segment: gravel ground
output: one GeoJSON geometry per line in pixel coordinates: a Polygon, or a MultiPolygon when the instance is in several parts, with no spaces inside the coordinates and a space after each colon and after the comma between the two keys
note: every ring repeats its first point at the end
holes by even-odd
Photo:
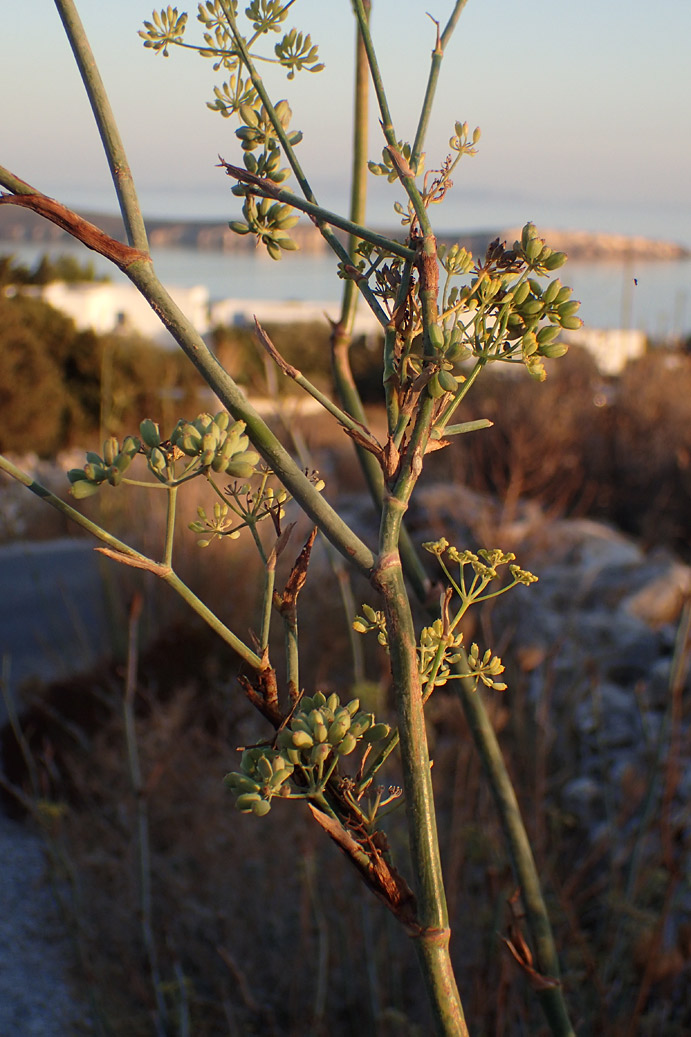
{"type": "Polygon", "coordinates": [[[91,1032],[85,1024],[86,1012],[73,998],[68,978],[72,957],[70,942],[62,931],[46,870],[45,852],[41,838],[25,824],[11,820],[0,812],[0,1037],[71,1037],[91,1032]]]}

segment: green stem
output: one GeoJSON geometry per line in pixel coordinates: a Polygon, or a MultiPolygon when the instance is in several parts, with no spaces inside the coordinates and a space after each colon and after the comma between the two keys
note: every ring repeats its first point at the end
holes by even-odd
{"type": "MultiPolygon", "coordinates": [[[[366,218],[367,184],[368,173],[367,162],[369,104],[369,81],[367,71],[367,59],[361,34],[358,28],[356,32],[355,55],[355,71],[351,176],[350,221],[355,225],[363,225],[366,218]]],[[[349,279],[344,286],[341,314],[339,324],[342,334],[350,336],[356,312],[358,296],[355,283],[349,279]]],[[[357,258],[355,251],[361,235],[353,230],[350,235],[348,250],[351,263],[355,264],[357,258]]],[[[365,0],[365,12],[368,19],[371,7],[371,0],[365,0]]]]}
{"type": "Polygon", "coordinates": [[[109,166],[130,245],[148,253],[147,235],[127,157],[107,94],[82,24],[73,0],[55,0],[56,5],[83,81],[99,131],[109,166]]]}
{"type": "Polygon", "coordinates": [[[405,503],[389,496],[384,505],[380,543],[381,549],[380,560],[372,580],[383,595],[389,637],[391,669],[395,696],[411,859],[415,881],[419,929],[413,936],[431,1004],[437,1033],[447,1035],[467,1034],[462,1007],[449,955],[450,930],[444,889],[418,666],[415,631],[397,546],[405,503]]]}
{"type": "MultiPolygon", "coordinates": [[[[222,165],[229,176],[250,187],[252,194],[293,206],[317,221],[329,224],[347,232],[355,240],[360,239],[365,240],[385,251],[404,259],[414,259],[416,254],[414,250],[387,236],[372,230],[353,218],[349,219],[322,207],[316,203],[302,198],[283,188],[276,186],[270,181],[261,179],[241,167],[222,161],[222,165]]],[[[350,259],[351,255],[338,242],[337,254],[341,258],[350,259]]]]}
{"type": "Polygon", "coordinates": [[[374,47],[364,7],[364,0],[352,0],[366,52],[371,75],[381,116],[382,130],[390,150],[391,157],[400,180],[412,204],[423,234],[432,233],[423,201],[415,181],[414,166],[406,170],[398,164],[398,144],[374,47]]]}
{"type": "MultiPolygon", "coordinates": [[[[476,748],[484,766],[504,832],[533,944],[535,969],[542,975],[557,981],[556,985],[537,990],[538,995],[554,1037],[573,1037],[574,1031],[570,1022],[562,988],[559,982],[560,968],[552,931],[529,839],[521,815],[515,792],[505,764],[497,738],[480,694],[470,681],[460,680],[458,684],[460,698],[476,748]]],[[[463,658],[458,664],[459,668],[466,665],[463,658]]]]}
{"type": "Polygon", "coordinates": [[[120,560],[157,575],[173,588],[200,617],[249,665],[254,669],[261,669],[262,660],[238,638],[183,582],[167,565],[157,563],[109,533],[77,511],[16,466],[5,457],[0,454],[0,469],[24,485],[32,492],[58,511],[93,535],[113,551],[122,556],[120,560]]]}
{"type": "Polygon", "coordinates": [[[296,368],[283,359],[267,334],[255,318],[256,332],[258,338],[270,356],[284,374],[292,379],[309,395],[314,399],[327,411],[345,428],[358,432],[362,432],[362,422],[356,421],[347,413],[340,408],[324,393],[320,390],[296,368]]]}
{"type": "Polygon", "coordinates": [[[435,47],[432,53],[432,59],[425,96],[422,107],[411,155],[411,166],[415,170],[422,153],[430,116],[432,109],[445,48],[468,0],[458,0],[443,32],[439,35],[437,22],[437,39],[435,47]]]}
{"type": "Polygon", "coordinates": [[[159,282],[149,263],[138,261],[129,265],[127,273],[221,402],[237,420],[246,422],[247,433],[254,446],[304,510],[343,556],[364,574],[368,575],[374,563],[373,553],[348,526],[315,488],[254,409],[231,377],[220,365],[194,327],[159,282]]]}
{"type": "Polygon", "coordinates": [[[260,639],[260,644],[262,652],[268,647],[270,630],[270,624],[273,605],[273,596],[275,584],[275,573],[276,559],[275,552],[272,552],[267,561],[265,572],[263,597],[262,606],[262,615],[260,639]]]}
{"type": "Polygon", "coordinates": [[[284,623],[284,638],[286,662],[286,676],[291,704],[296,702],[300,693],[299,672],[299,649],[297,609],[293,607],[283,611],[282,616],[284,623]]]}
{"type": "Polygon", "coordinates": [[[4,187],[11,193],[17,195],[31,195],[35,193],[35,189],[24,181],[19,178],[4,166],[0,166],[0,185],[4,187]]]}
{"type": "Polygon", "coordinates": [[[166,487],[167,491],[167,506],[165,536],[163,559],[164,566],[172,567],[172,560],[174,536],[176,516],[176,506],[178,487],[176,486],[166,487]]]}

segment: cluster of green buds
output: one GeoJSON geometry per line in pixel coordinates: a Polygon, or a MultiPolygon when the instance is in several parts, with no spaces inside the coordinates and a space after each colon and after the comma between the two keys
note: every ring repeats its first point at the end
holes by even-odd
{"type": "MultiPolygon", "coordinates": [[[[388,182],[392,183],[398,179],[398,173],[389,150],[386,146],[382,151],[382,162],[378,163],[371,161],[368,162],[368,168],[371,173],[377,176],[386,176],[388,182]]],[[[412,150],[410,143],[402,141],[398,141],[396,150],[403,159],[407,165],[410,165],[412,150]]],[[[422,172],[424,165],[425,157],[424,152],[420,157],[414,169],[411,166],[411,172],[416,176],[422,172]]]]}
{"type": "Polygon", "coordinates": [[[312,43],[311,36],[300,32],[296,29],[292,29],[274,46],[274,51],[280,64],[288,70],[287,77],[291,81],[295,76],[296,72],[304,69],[315,74],[323,69],[324,65],[318,61],[318,47],[312,43]]]}
{"type": "MultiPolygon", "coordinates": [[[[170,444],[184,455],[195,460],[200,468],[242,479],[251,478],[256,472],[256,467],[260,459],[256,451],[249,449],[249,439],[245,432],[246,424],[242,421],[233,421],[227,411],[221,411],[214,415],[205,412],[200,414],[191,422],[183,420],[178,421],[170,437],[170,444]]],[[[152,455],[157,448],[162,456],[155,455],[155,460],[150,462],[150,466],[155,472],[165,459],[161,443],[153,445],[157,434],[153,433],[149,442],[152,455]]]]}
{"type": "Polygon", "coordinates": [[[102,457],[94,452],[86,452],[86,463],[83,468],[76,468],[68,471],[67,477],[71,485],[71,493],[75,498],[80,499],[93,495],[106,483],[116,487],[121,482],[124,474],[139,451],[141,446],[139,439],[127,435],[121,445],[114,435],[105,440],[102,457]]]}
{"type": "Polygon", "coordinates": [[[378,643],[388,650],[388,639],[385,616],[382,611],[376,610],[367,604],[362,604],[362,611],[363,615],[356,616],[352,624],[353,630],[361,634],[365,634],[376,630],[378,643]]]}
{"type": "Polygon", "coordinates": [[[154,10],[152,14],[152,22],[145,21],[143,30],[139,31],[138,35],[144,40],[144,47],[151,50],[155,53],[160,53],[165,57],[169,56],[168,47],[172,45],[180,45],[182,42],[188,18],[184,11],[180,16],[177,8],[169,6],[158,11],[154,10]]]}
{"type": "Polygon", "coordinates": [[[359,699],[355,698],[343,706],[337,693],[332,693],[327,697],[318,691],[313,697],[304,696],[286,726],[279,732],[276,742],[292,763],[304,766],[318,766],[326,762],[333,752],[337,756],[346,756],[353,752],[361,739],[368,745],[387,736],[390,729],[387,724],[376,724],[374,714],[361,711],[359,699]]]}
{"type": "Polygon", "coordinates": [[[236,808],[262,816],[269,811],[272,798],[307,798],[322,794],[340,759],[351,754],[360,745],[369,746],[388,737],[391,729],[386,723],[376,723],[374,714],[361,711],[358,698],[343,705],[336,692],[326,696],[318,691],[314,696],[303,696],[287,723],[278,731],[274,746],[257,746],[243,751],[241,770],[227,775],[224,783],[236,794],[236,808]]]}
{"type": "Polygon", "coordinates": [[[457,363],[473,355],[486,361],[522,362],[533,377],[542,381],[546,375],[542,360],[562,357],[569,348],[558,339],[562,329],[575,330],[583,324],[577,313],[580,303],[571,298],[572,290],[556,279],[543,286],[537,278],[547,276],[565,263],[566,255],[547,246],[532,223],[527,223],[512,249],[508,249],[498,239],[489,245],[484,262],[476,264],[472,281],[465,286],[450,286],[450,279],[468,274],[472,261],[467,252],[458,245],[440,249],[441,263],[447,275],[442,304],[445,328],[445,341],[452,341],[455,334],[458,344],[457,363]]]}
{"type": "MultiPolygon", "coordinates": [[[[234,132],[241,143],[242,150],[250,153],[261,147],[266,151],[278,151],[280,147],[279,139],[270,115],[264,105],[257,109],[248,105],[243,105],[240,109],[239,113],[244,123],[234,132]]],[[[293,114],[287,100],[282,99],[274,107],[274,112],[286,134],[289,144],[294,147],[302,140],[302,134],[298,131],[288,133],[287,129],[293,114]]]]}
{"type": "MultiPolygon", "coordinates": [[[[264,198],[256,198],[246,184],[238,183],[232,189],[233,193],[245,198],[242,209],[244,220],[229,222],[230,229],[241,235],[253,233],[266,248],[272,259],[279,260],[283,251],[297,250],[297,245],[288,232],[297,224],[299,218],[292,206],[264,198]]],[[[270,113],[263,105],[259,108],[248,105],[241,105],[239,111],[243,123],[236,131],[236,136],[240,139],[245,167],[253,175],[280,185],[289,175],[289,169],[281,167],[281,154],[279,138],[270,113]],[[259,155],[253,154],[261,148],[259,155]]],[[[292,148],[303,138],[300,132],[287,133],[292,113],[287,101],[282,99],[275,105],[274,114],[286,133],[286,137],[292,148]]]]}
{"type": "Polygon", "coordinates": [[[271,808],[271,801],[274,796],[290,796],[290,789],[287,783],[293,772],[294,766],[284,755],[268,747],[257,746],[244,750],[241,763],[241,771],[228,773],[223,782],[236,796],[235,805],[240,812],[264,816],[271,808]]]}
{"type": "Polygon", "coordinates": [[[433,624],[422,629],[418,651],[418,667],[422,686],[425,690],[426,698],[434,688],[445,685],[451,676],[451,667],[462,659],[463,655],[455,650],[463,644],[463,633],[455,634],[446,630],[442,619],[437,619],[433,624]]]}
{"type": "Polygon", "coordinates": [[[97,492],[106,483],[116,487],[122,482],[124,474],[137,454],[144,455],[149,470],[158,482],[171,486],[208,471],[244,479],[249,479],[256,474],[256,466],[260,459],[257,452],[250,449],[244,421],[232,421],[227,411],[220,411],[215,415],[201,413],[191,422],[179,420],[168,440],[163,440],[158,423],[148,418],[140,423],[140,437],[126,436],[121,445],[115,436],[109,437],[104,443],[103,457],[90,451],[86,455],[85,467],[70,470],[67,474],[75,498],[85,498],[97,492]],[[192,459],[184,463],[182,471],[178,472],[178,463],[186,458],[192,459]]]}
{"type": "Polygon", "coordinates": [[[432,324],[428,329],[428,335],[429,343],[435,355],[437,365],[427,385],[428,394],[434,399],[438,399],[448,393],[456,393],[459,384],[466,379],[462,374],[454,375],[453,370],[455,365],[470,356],[470,351],[463,341],[463,334],[461,328],[454,327],[447,330],[440,324],[432,324]]]}
{"type": "Polygon", "coordinates": [[[277,261],[281,259],[283,251],[293,251],[298,249],[298,245],[289,233],[299,219],[290,205],[273,202],[266,198],[257,199],[249,194],[245,199],[242,209],[244,221],[230,221],[229,228],[240,235],[252,233],[266,249],[270,257],[277,261]]]}
{"type": "Polygon", "coordinates": [[[472,270],[474,263],[472,254],[458,243],[448,246],[442,243],[438,248],[438,257],[443,269],[445,270],[448,276],[462,276],[467,274],[472,270]]]}
{"type": "MultiPolygon", "coordinates": [[[[218,111],[223,118],[228,118],[240,111],[243,106],[254,107],[258,101],[258,96],[250,78],[245,79],[239,74],[232,74],[228,81],[224,82],[219,86],[214,87],[215,100],[207,103],[207,108],[213,111],[218,111]]],[[[217,70],[218,64],[213,68],[217,70]]]]}
{"type": "Polygon", "coordinates": [[[505,668],[498,656],[493,656],[491,650],[487,649],[480,660],[478,644],[473,643],[467,657],[468,666],[470,671],[470,675],[474,678],[476,687],[479,680],[488,687],[498,691],[506,690],[507,686],[504,682],[497,681],[493,679],[504,672],[505,668]]]}

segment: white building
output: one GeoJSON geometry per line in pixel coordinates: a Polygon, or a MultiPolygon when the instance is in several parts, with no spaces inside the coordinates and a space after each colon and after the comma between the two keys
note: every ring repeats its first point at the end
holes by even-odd
{"type": "MultiPolygon", "coordinates": [[[[68,283],[56,281],[41,288],[40,295],[49,304],[72,318],[79,329],[91,329],[100,334],[109,333],[117,329],[135,332],[160,344],[172,348],[173,340],[154,311],[134,286],[128,283],[68,283]]],[[[167,289],[172,298],[202,334],[209,330],[209,293],[205,286],[197,286],[189,288],[171,287],[167,289]]]]}
{"type": "Polygon", "coordinates": [[[601,374],[608,376],[617,376],[622,372],[627,363],[644,355],[647,347],[647,339],[645,333],[639,330],[611,329],[596,329],[585,327],[577,330],[562,332],[561,337],[565,343],[583,348],[592,355],[601,374]]]}
{"type": "MultiPolygon", "coordinates": [[[[210,326],[253,326],[255,316],[261,324],[268,323],[280,324],[289,323],[320,323],[327,319],[336,323],[340,316],[340,302],[313,302],[298,300],[283,301],[240,299],[231,298],[212,303],[210,309],[210,326]]],[[[369,335],[382,332],[381,326],[369,308],[362,303],[357,310],[354,326],[354,335],[369,335]]]]}
{"type": "MultiPolygon", "coordinates": [[[[74,283],[54,282],[40,289],[37,293],[55,308],[71,316],[79,329],[90,328],[99,333],[108,333],[118,329],[136,332],[160,345],[171,347],[174,342],[142,295],[130,283],[74,283]]],[[[255,315],[261,323],[306,323],[339,320],[340,304],[302,301],[278,301],[255,299],[226,299],[210,304],[208,289],[202,285],[189,288],[173,287],[167,290],[201,335],[207,333],[215,326],[253,326],[255,315]]],[[[638,330],[610,329],[594,329],[585,327],[578,330],[562,332],[562,338],[566,343],[584,348],[593,356],[601,373],[606,376],[618,376],[628,362],[645,354],[647,341],[645,333],[638,330]]],[[[381,327],[369,309],[362,304],[357,311],[354,329],[356,335],[371,336],[381,332],[381,327]]]]}

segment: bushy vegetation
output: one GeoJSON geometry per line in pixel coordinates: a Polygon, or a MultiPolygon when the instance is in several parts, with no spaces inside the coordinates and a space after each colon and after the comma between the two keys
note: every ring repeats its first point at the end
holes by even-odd
{"type": "Polygon", "coordinates": [[[111,279],[106,275],[96,275],[94,263],[89,260],[82,262],[68,252],[52,257],[46,254],[40,257],[32,267],[15,259],[14,255],[0,255],[0,288],[11,285],[29,285],[40,286],[56,281],[63,281],[69,283],[94,282],[107,282],[111,279]]]}
{"type": "Polygon", "coordinates": [[[54,456],[58,451],[98,435],[100,427],[115,435],[128,424],[137,423],[141,411],[166,415],[180,406],[193,406],[201,381],[177,351],[166,351],[135,335],[99,335],[89,330],[79,331],[71,319],[38,298],[19,293],[0,296],[0,451],[20,453],[34,451],[43,457],[54,456]]]}
{"type": "MultiPolygon", "coordinates": [[[[472,488],[497,495],[504,504],[506,517],[510,522],[520,498],[537,499],[551,514],[585,515],[610,522],[624,531],[641,538],[646,545],[667,544],[688,559],[691,522],[691,425],[688,419],[688,401],[691,396],[691,355],[657,350],[628,365],[619,378],[603,379],[587,352],[575,348],[551,369],[539,395],[534,393],[528,379],[514,378],[507,392],[506,377],[492,371],[479,383],[464,412],[468,419],[489,418],[494,424],[485,435],[458,439],[438,462],[456,479],[472,488]]],[[[430,468],[434,476],[434,457],[430,468]]]]}

